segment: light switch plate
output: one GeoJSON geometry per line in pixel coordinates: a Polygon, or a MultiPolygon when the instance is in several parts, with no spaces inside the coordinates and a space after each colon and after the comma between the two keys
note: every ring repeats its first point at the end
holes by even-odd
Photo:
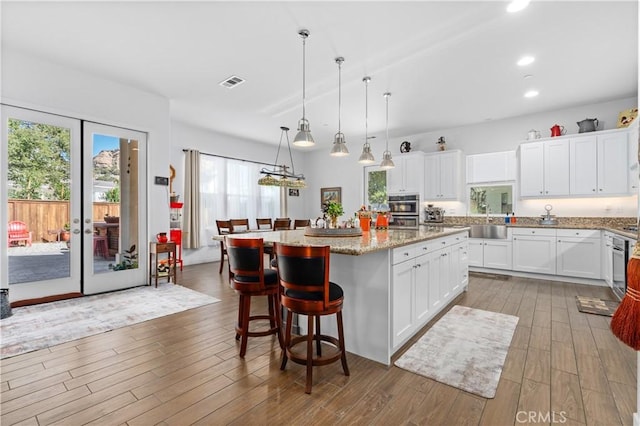
{"type": "Polygon", "coordinates": [[[169,177],[155,176],[155,184],[157,185],[168,186],[169,184],[169,177]]]}

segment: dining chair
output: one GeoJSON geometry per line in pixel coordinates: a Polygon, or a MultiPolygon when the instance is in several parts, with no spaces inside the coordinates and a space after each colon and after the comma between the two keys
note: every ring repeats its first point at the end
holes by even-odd
{"type": "Polygon", "coordinates": [[[257,218],[256,221],[257,225],[257,229],[272,229],[272,219],[270,218],[257,218]]]}
{"type": "Polygon", "coordinates": [[[286,309],[287,314],[281,365],[281,370],[285,369],[288,360],[306,366],[306,379],[305,392],[310,394],[312,386],[312,370],[314,366],[322,366],[341,360],[345,377],[350,375],[347,363],[343,325],[342,310],[344,295],[342,288],[337,284],[329,281],[330,246],[293,246],[274,242],[279,277],[281,305],[286,309]],[[320,327],[320,316],[336,314],[338,338],[322,334],[320,327]],[[292,319],[294,313],[307,316],[307,327],[306,334],[292,338],[292,319]],[[304,350],[293,350],[297,344],[306,344],[306,355],[304,350]],[[316,341],[316,353],[314,356],[313,345],[316,341]],[[330,349],[329,353],[322,354],[323,350],[330,349]],[[322,341],[329,344],[322,348],[322,341]]]}
{"type": "Polygon", "coordinates": [[[291,226],[291,219],[289,218],[276,218],[274,222],[273,229],[274,231],[283,230],[289,230],[291,226]]]}
{"type": "MultiPolygon", "coordinates": [[[[216,220],[217,229],[219,235],[225,235],[233,233],[233,226],[230,220],[216,220]]],[[[220,245],[221,252],[220,255],[220,262],[219,273],[221,274],[223,269],[224,259],[225,255],[227,255],[227,251],[225,247],[225,242],[221,240],[220,245]]]]}
{"type": "Polygon", "coordinates": [[[231,286],[239,296],[238,320],[236,326],[236,340],[241,340],[240,357],[244,358],[246,353],[248,338],[271,335],[276,334],[281,348],[284,347],[281,325],[278,278],[278,274],[276,270],[264,268],[264,246],[262,238],[231,238],[225,237],[230,268],[233,275],[231,286]],[[268,302],[268,315],[251,315],[251,299],[256,296],[267,296],[268,302]],[[257,320],[269,320],[269,329],[259,328],[254,331],[250,331],[250,322],[257,320]]]}
{"type": "Polygon", "coordinates": [[[244,232],[249,231],[249,221],[248,217],[243,219],[231,219],[231,223],[233,228],[233,232],[235,233],[240,232],[244,232]]]}
{"type": "Polygon", "coordinates": [[[294,219],[293,229],[304,228],[308,226],[310,226],[310,220],[308,219],[296,219],[295,221],[294,219]]]}

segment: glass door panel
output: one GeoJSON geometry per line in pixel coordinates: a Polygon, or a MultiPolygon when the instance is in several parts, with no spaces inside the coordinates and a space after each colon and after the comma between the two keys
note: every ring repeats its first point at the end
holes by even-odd
{"type": "Polygon", "coordinates": [[[85,168],[84,175],[85,193],[90,193],[91,197],[85,197],[85,214],[83,235],[85,240],[84,294],[90,294],[119,289],[144,284],[146,280],[147,239],[145,226],[146,202],[146,133],[88,122],[83,122],[83,131],[85,164],[90,166],[85,168]]]}
{"type": "Polygon", "coordinates": [[[2,244],[1,283],[8,283],[11,301],[37,299],[76,294],[81,291],[80,270],[81,237],[80,233],[81,187],[70,183],[80,181],[80,120],[2,105],[2,147],[0,151],[0,167],[3,179],[1,191],[3,218],[0,229],[7,240],[2,244]]]}

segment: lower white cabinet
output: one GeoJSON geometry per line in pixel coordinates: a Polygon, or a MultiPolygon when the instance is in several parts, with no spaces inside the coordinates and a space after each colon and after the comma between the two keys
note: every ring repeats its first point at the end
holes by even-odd
{"type": "Polygon", "coordinates": [[[532,228],[514,228],[512,241],[513,247],[513,270],[518,271],[556,275],[556,229],[532,228]]]}
{"type": "Polygon", "coordinates": [[[577,277],[595,279],[601,279],[601,260],[602,262],[600,231],[593,230],[559,229],[557,232],[557,243],[556,274],[559,275],[577,277]]]}
{"type": "Polygon", "coordinates": [[[467,237],[462,234],[456,236],[443,238],[400,248],[394,250],[392,270],[393,277],[392,304],[393,308],[392,347],[396,348],[405,342],[432,318],[444,306],[468,285],[468,260],[467,237]]]}
{"type": "Polygon", "coordinates": [[[512,270],[512,241],[504,239],[469,239],[469,266],[506,270],[512,270]]]}

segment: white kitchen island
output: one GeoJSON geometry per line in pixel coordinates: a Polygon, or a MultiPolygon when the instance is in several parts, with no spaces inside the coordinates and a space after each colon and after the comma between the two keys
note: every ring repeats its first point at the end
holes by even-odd
{"type": "MultiPolygon", "coordinates": [[[[340,285],[344,291],[343,319],[347,351],[386,365],[391,365],[391,356],[432,318],[465,289],[468,282],[467,228],[425,227],[415,230],[373,230],[356,237],[306,237],[303,230],[264,232],[232,234],[234,238],[263,238],[266,245],[278,242],[295,245],[329,245],[331,249],[330,272],[332,281],[340,285]]],[[[322,333],[337,335],[335,317],[322,318],[322,333]]],[[[301,319],[299,323],[303,327],[307,322],[301,319]]]]}

